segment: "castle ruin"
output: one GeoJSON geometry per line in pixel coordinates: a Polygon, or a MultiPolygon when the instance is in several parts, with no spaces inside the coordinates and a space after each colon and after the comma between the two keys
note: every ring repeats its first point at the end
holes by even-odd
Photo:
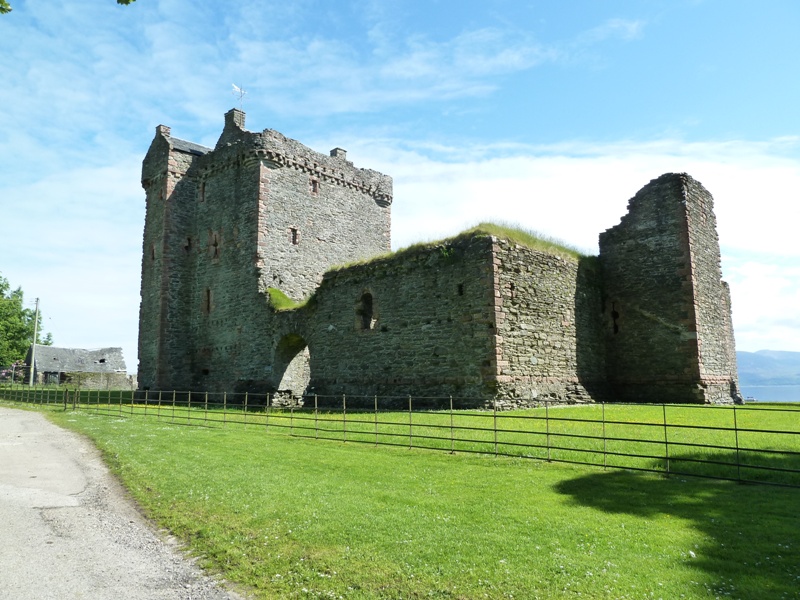
{"type": "Polygon", "coordinates": [[[272,130],[247,132],[244,112],[234,109],[226,113],[224,129],[214,150],[172,137],[169,127],[160,126],[143,162],[142,180],[147,204],[143,248],[138,381],[143,390],[241,391],[357,397],[454,395],[480,407],[497,401],[503,406],[529,406],[545,400],[725,403],[739,400],[729,289],[721,279],[720,256],[712,196],[687,174],[666,174],[644,186],[631,200],[621,223],[600,235],[600,257],[577,258],[534,249],[501,237],[475,232],[390,254],[391,177],[352,165],[340,147],[322,155],[272,130]],[[299,304],[280,308],[269,298],[277,289],[299,304]]]}

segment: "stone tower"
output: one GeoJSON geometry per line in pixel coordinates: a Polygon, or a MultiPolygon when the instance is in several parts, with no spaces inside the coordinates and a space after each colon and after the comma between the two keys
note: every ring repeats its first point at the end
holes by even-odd
{"type": "Polygon", "coordinates": [[[612,397],[619,400],[657,402],[728,402],[740,400],[731,317],[730,293],[727,284],[721,280],[720,254],[712,196],[701,184],[686,174],[665,174],[646,185],[629,202],[629,211],[620,224],[600,234],[600,258],[604,278],[608,382],[612,397]]]}
{"type": "Polygon", "coordinates": [[[274,314],[267,308],[267,289],[274,286],[297,301],[313,292],[327,268],[389,251],[392,178],[375,171],[355,168],[340,147],[325,156],[270,129],[258,133],[245,130],[245,113],[234,108],[225,115],[225,126],[214,150],[172,137],[169,126],[159,126],[143,163],[142,180],[147,202],[143,249],[139,344],[139,383],[143,388],[220,390],[231,381],[269,381],[270,373],[269,357],[274,351],[274,314]]]}

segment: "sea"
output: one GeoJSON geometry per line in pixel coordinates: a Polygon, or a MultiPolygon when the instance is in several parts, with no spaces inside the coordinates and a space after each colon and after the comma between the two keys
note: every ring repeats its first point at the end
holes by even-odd
{"type": "Polygon", "coordinates": [[[765,385],[763,386],[741,386],[741,393],[747,399],[753,399],[758,402],[796,402],[800,403],[800,385],[765,385]]]}

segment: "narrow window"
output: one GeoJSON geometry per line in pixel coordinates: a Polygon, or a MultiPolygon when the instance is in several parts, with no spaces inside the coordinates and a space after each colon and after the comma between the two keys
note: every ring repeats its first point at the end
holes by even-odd
{"type": "Polygon", "coordinates": [[[98,362],[101,364],[104,364],[106,361],[106,359],[104,358],[100,358],[98,362]]]}
{"type": "Polygon", "coordinates": [[[298,245],[299,241],[299,232],[297,228],[290,228],[290,242],[294,245],[298,245]]]}
{"type": "Polygon", "coordinates": [[[369,292],[365,292],[361,297],[356,309],[357,323],[359,328],[363,330],[370,330],[374,328],[377,321],[374,316],[373,296],[369,292]]]}
{"type": "Polygon", "coordinates": [[[457,292],[459,296],[463,296],[464,294],[464,285],[463,283],[459,283],[457,287],[457,292]]]}
{"type": "Polygon", "coordinates": [[[312,194],[318,194],[320,190],[320,182],[317,178],[314,178],[310,179],[310,190],[312,194]]]}
{"type": "Polygon", "coordinates": [[[199,199],[200,203],[205,201],[206,189],[206,182],[204,181],[200,183],[199,194],[199,199]]]}
{"type": "Polygon", "coordinates": [[[221,241],[219,233],[209,231],[209,248],[208,246],[209,256],[213,259],[218,259],[220,255],[221,241]]]}
{"type": "Polygon", "coordinates": [[[155,244],[152,244],[151,247],[151,261],[155,261],[156,257],[156,251],[155,244]]]}
{"type": "Polygon", "coordinates": [[[192,246],[192,239],[191,237],[187,237],[184,245],[184,249],[187,253],[191,250],[192,246]]]}
{"type": "Polygon", "coordinates": [[[205,368],[201,370],[202,374],[202,375],[206,376],[209,375],[210,371],[209,369],[205,368]]]}
{"type": "Polygon", "coordinates": [[[202,302],[202,309],[205,314],[209,314],[213,307],[213,299],[212,292],[210,288],[206,288],[203,293],[202,302]]]}
{"type": "Polygon", "coordinates": [[[616,309],[615,304],[616,303],[612,303],[612,310],[611,314],[613,322],[613,333],[618,335],[619,331],[618,319],[620,315],[616,309]]]}
{"type": "Polygon", "coordinates": [[[515,298],[515,285],[512,281],[512,283],[510,283],[510,296],[512,299],[515,298]]]}

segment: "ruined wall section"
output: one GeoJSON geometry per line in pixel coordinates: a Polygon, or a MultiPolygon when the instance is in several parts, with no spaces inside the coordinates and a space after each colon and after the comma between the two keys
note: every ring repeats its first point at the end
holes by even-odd
{"type": "Polygon", "coordinates": [[[728,402],[741,400],[739,389],[731,311],[730,292],[728,286],[721,278],[721,256],[712,196],[701,184],[689,176],[684,174],[683,179],[687,211],[688,242],[690,249],[695,318],[698,340],[700,381],[703,388],[706,402],[728,402]]]}
{"type": "Polygon", "coordinates": [[[568,402],[587,402],[603,398],[605,390],[605,339],[601,324],[602,308],[599,268],[593,258],[569,258],[539,251],[502,239],[495,243],[495,256],[498,340],[497,362],[498,368],[498,390],[504,404],[512,406],[530,406],[545,401],[568,402]]]}
{"type": "Polygon", "coordinates": [[[725,334],[707,335],[713,327],[723,324],[724,319],[716,308],[702,316],[703,310],[719,300],[723,287],[719,277],[719,252],[709,194],[686,174],[666,174],[650,182],[629,201],[629,213],[623,217],[620,224],[600,234],[600,257],[604,276],[608,374],[615,400],[661,402],[707,402],[711,400],[702,381],[701,345],[704,344],[711,364],[724,363],[725,348],[717,348],[725,334]]]}
{"type": "Polygon", "coordinates": [[[409,393],[416,397],[454,394],[457,402],[464,398],[487,400],[494,397],[496,366],[494,362],[496,335],[491,237],[483,236],[458,239],[432,248],[413,249],[391,257],[326,273],[308,317],[306,334],[310,351],[311,379],[309,391],[321,394],[352,395],[371,405],[373,394],[403,398],[409,393]]]}

